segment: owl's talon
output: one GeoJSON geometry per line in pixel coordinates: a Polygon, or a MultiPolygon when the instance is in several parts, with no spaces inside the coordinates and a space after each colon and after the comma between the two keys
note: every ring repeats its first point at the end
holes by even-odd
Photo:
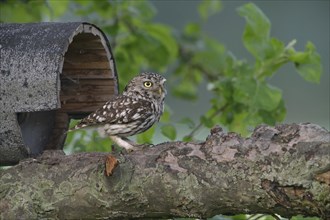
{"type": "Polygon", "coordinates": [[[120,153],[123,155],[132,153],[132,152],[136,150],[132,149],[121,148],[120,153]]]}
{"type": "Polygon", "coordinates": [[[129,149],[124,148],[127,153],[130,153],[134,151],[139,151],[147,149],[155,145],[151,144],[135,144],[132,146],[134,146],[133,148],[129,148],[129,149]]]}
{"type": "Polygon", "coordinates": [[[140,144],[135,146],[142,150],[143,148],[143,150],[154,146],[155,145],[151,144],[146,143],[144,144],[140,144]]]}
{"type": "Polygon", "coordinates": [[[125,141],[121,138],[117,136],[109,136],[109,137],[114,143],[123,148],[126,149],[127,152],[130,152],[135,150],[137,148],[135,147],[130,143],[126,141],[125,141]]]}

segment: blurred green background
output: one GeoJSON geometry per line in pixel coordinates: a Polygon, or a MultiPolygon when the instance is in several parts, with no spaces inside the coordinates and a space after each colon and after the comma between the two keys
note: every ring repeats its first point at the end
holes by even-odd
{"type": "MultiPolygon", "coordinates": [[[[238,132],[244,136],[248,136],[256,125],[265,123],[271,125],[284,122],[308,122],[315,123],[329,129],[329,89],[329,1],[252,1],[251,5],[244,1],[108,1],[74,0],[0,0],[0,22],[85,21],[98,25],[108,36],[115,56],[121,89],[133,76],[142,71],[155,71],[166,75],[169,93],[166,99],[166,110],[160,122],[147,132],[136,137],[139,143],[151,142],[155,144],[170,140],[180,140],[205,139],[211,127],[218,123],[227,130],[238,132]]],[[[96,131],[83,130],[68,134],[65,149],[67,153],[78,151],[109,151],[110,140],[100,137],[96,131]]],[[[232,219],[274,219],[273,217],[257,215],[253,216],[239,215],[232,219]]],[[[224,216],[217,216],[212,219],[229,219],[224,216]]],[[[292,218],[296,220],[303,218],[300,216],[292,218]]]]}
{"type": "MultiPolygon", "coordinates": [[[[306,42],[310,41],[314,43],[321,57],[324,70],[319,84],[310,84],[305,82],[295,71],[293,65],[286,65],[277,72],[279,73],[270,78],[271,83],[282,90],[287,109],[287,114],[284,122],[311,122],[323,126],[329,130],[330,122],[330,111],[329,106],[330,94],[329,63],[330,59],[329,55],[330,47],[329,45],[330,9],[329,1],[317,0],[298,1],[300,0],[278,1],[261,0],[248,2],[254,2],[267,16],[272,24],[271,35],[285,42],[289,42],[293,39],[297,39],[296,48],[302,50],[306,42]]],[[[236,1],[222,1],[223,8],[221,12],[210,17],[203,28],[206,33],[222,42],[228,49],[234,53],[237,57],[252,60],[253,58],[244,47],[241,41],[245,21],[237,15],[236,9],[248,1],[236,1]]],[[[198,13],[197,8],[199,1],[163,1],[152,1],[158,12],[155,17],[155,20],[172,26],[178,29],[182,29],[187,23],[198,20],[198,13]]],[[[184,112],[193,118],[196,113],[202,113],[208,107],[208,93],[204,92],[198,103],[188,103],[169,98],[169,104],[175,106],[179,109],[186,108],[195,110],[184,112]]]]}
{"type": "MultiPolygon", "coordinates": [[[[77,21],[86,21],[98,25],[108,36],[115,56],[121,89],[133,76],[142,71],[154,71],[162,73],[168,78],[167,85],[169,93],[166,99],[166,111],[160,123],[145,133],[136,137],[139,143],[149,142],[158,143],[168,140],[179,140],[204,139],[212,126],[219,124],[227,130],[237,132],[245,136],[249,135],[257,125],[265,123],[271,125],[284,122],[309,122],[318,124],[329,129],[329,1],[252,1],[251,5],[243,1],[112,1],[67,0],[1,0],[0,22],[77,21]]],[[[67,143],[69,151],[104,150],[109,148],[96,146],[107,146],[110,142],[100,137],[93,131],[78,131],[74,135],[70,134],[67,143]]]]}
{"type": "MultiPolygon", "coordinates": [[[[166,99],[166,111],[160,123],[145,133],[137,136],[137,141],[141,143],[147,142],[158,143],[169,140],[204,140],[212,126],[219,124],[227,130],[234,131],[246,136],[250,134],[255,126],[265,123],[272,125],[283,122],[309,122],[318,124],[329,129],[329,1],[254,1],[250,5],[242,1],[117,1],[61,0],[1,0],[0,5],[0,22],[77,21],[86,21],[98,25],[108,36],[115,56],[121,89],[133,76],[142,71],[154,71],[162,73],[168,78],[167,85],[169,93],[166,99]]],[[[96,131],[79,131],[69,135],[66,148],[67,152],[78,151],[107,150],[110,141],[98,136],[96,131]]]]}

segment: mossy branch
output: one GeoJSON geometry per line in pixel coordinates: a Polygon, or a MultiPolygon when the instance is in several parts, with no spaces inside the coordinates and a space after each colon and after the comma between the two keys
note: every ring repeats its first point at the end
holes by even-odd
{"type": "Polygon", "coordinates": [[[217,214],[256,213],[276,213],[285,217],[300,214],[308,216],[318,216],[324,219],[329,219],[330,183],[330,154],[329,131],[312,124],[290,124],[273,127],[265,126],[257,127],[250,138],[243,138],[234,133],[225,133],[218,127],[213,129],[204,143],[169,142],[128,154],[113,155],[119,160],[119,165],[113,168],[112,176],[105,176],[105,161],[109,153],[82,153],[65,156],[61,151],[47,151],[39,158],[22,161],[17,165],[0,171],[0,211],[1,219],[37,219],[44,218],[67,219],[95,219],[108,218],[113,219],[146,218],[195,217],[202,218],[211,217],[217,214]]]}

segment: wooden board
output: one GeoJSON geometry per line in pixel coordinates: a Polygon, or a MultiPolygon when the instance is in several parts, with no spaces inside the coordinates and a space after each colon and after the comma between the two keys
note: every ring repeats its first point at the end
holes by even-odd
{"type": "Polygon", "coordinates": [[[94,111],[100,107],[104,105],[105,102],[95,102],[91,103],[66,103],[65,106],[64,104],[60,110],[61,112],[65,112],[71,115],[77,114],[81,115],[82,114],[90,113],[94,111]]]}
{"type": "Polygon", "coordinates": [[[114,78],[111,73],[111,70],[109,69],[64,69],[61,75],[61,80],[64,79],[107,79],[114,80],[114,78]]]}

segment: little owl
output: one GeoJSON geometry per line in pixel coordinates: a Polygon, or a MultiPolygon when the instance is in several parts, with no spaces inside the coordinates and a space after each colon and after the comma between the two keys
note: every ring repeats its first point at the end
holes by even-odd
{"type": "Polygon", "coordinates": [[[166,94],[166,90],[164,86],[165,78],[159,74],[146,72],[133,78],[128,84],[121,95],[114,97],[103,105],[103,106],[83,119],[75,126],[68,131],[71,131],[83,128],[94,127],[102,128],[114,143],[130,151],[135,149],[133,142],[128,142],[122,139],[123,138],[143,132],[150,128],[156,121],[159,121],[164,109],[164,99],[166,94]]]}

